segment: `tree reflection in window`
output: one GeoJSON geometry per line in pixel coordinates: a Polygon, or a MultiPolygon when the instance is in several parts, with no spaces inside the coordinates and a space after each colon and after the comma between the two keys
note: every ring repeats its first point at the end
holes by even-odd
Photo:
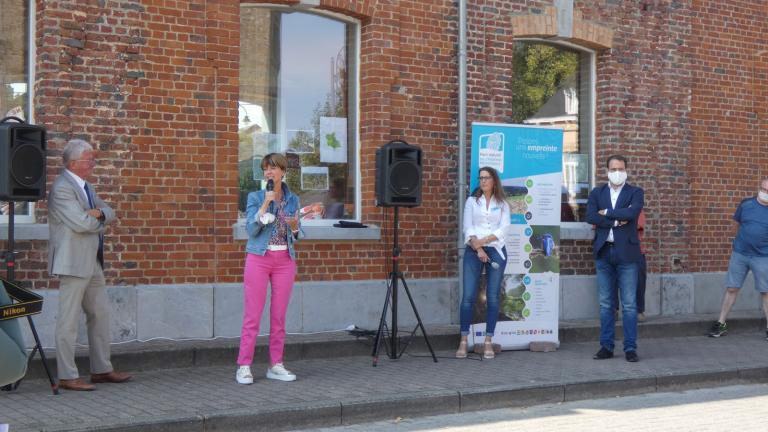
{"type": "Polygon", "coordinates": [[[356,112],[348,110],[355,105],[355,94],[356,58],[349,58],[356,53],[357,25],[326,16],[274,7],[258,7],[243,4],[241,8],[241,50],[239,114],[240,211],[244,212],[248,193],[263,187],[263,174],[259,166],[262,157],[269,152],[285,152],[289,162],[286,181],[292,191],[298,194],[305,209],[302,216],[306,222],[315,219],[352,219],[356,217],[356,112]]]}
{"type": "Polygon", "coordinates": [[[589,72],[591,57],[585,53],[552,44],[525,41],[516,43],[513,57],[512,104],[513,123],[561,127],[564,131],[563,182],[560,219],[564,222],[584,220],[588,195],[590,188],[591,127],[588,111],[580,100],[587,102],[591,89],[589,72]]]}

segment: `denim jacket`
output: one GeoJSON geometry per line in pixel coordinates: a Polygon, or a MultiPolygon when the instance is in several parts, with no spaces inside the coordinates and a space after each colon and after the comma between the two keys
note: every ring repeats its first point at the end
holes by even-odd
{"type": "MultiPolygon", "coordinates": [[[[246,229],[248,236],[248,240],[246,246],[246,252],[263,256],[266,253],[270,238],[272,234],[277,228],[277,219],[273,222],[265,225],[259,220],[258,215],[259,210],[265,198],[265,190],[261,190],[249,193],[247,202],[246,215],[246,229]]],[[[288,185],[282,182],[283,199],[286,200],[285,208],[285,212],[289,214],[294,214],[300,210],[299,198],[289,190],[288,185]]],[[[297,240],[288,229],[287,245],[291,258],[295,260],[294,242],[297,240]]],[[[299,228],[299,238],[303,237],[301,228],[299,228]]],[[[273,212],[273,206],[271,205],[268,211],[273,212]]]]}

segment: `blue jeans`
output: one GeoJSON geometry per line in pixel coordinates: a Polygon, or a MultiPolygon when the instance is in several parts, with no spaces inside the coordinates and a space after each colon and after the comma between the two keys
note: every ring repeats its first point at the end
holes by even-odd
{"type": "Polygon", "coordinates": [[[598,289],[600,308],[600,346],[610,351],[614,350],[615,326],[615,320],[613,296],[618,289],[621,301],[624,338],[624,352],[635,351],[637,347],[637,315],[636,294],[638,278],[638,263],[619,262],[616,257],[614,246],[607,244],[600,250],[596,263],[598,289]]]}
{"type": "Polygon", "coordinates": [[[499,295],[506,265],[506,248],[502,249],[504,253],[504,260],[494,248],[483,248],[490,260],[498,264],[498,268],[494,269],[489,263],[484,263],[480,261],[475,250],[467,246],[463,261],[463,293],[460,308],[460,324],[461,336],[469,335],[469,327],[472,319],[474,306],[483,269],[486,269],[486,300],[487,304],[486,325],[486,336],[493,336],[499,312],[499,295]]]}
{"type": "MultiPolygon", "coordinates": [[[[637,313],[645,313],[645,295],[647,279],[647,262],[645,254],[641,254],[641,259],[638,263],[638,278],[636,295],[637,313]]],[[[619,305],[618,290],[613,290],[612,300],[614,309],[618,311],[619,305]]]]}

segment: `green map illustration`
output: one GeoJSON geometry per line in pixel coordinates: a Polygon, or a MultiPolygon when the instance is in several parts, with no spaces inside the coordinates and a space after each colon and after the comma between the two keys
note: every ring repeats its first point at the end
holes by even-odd
{"type": "Polygon", "coordinates": [[[338,149],[341,148],[341,144],[336,137],[335,132],[331,132],[333,133],[326,134],[326,136],[327,146],[334,149],[338,149]]]}

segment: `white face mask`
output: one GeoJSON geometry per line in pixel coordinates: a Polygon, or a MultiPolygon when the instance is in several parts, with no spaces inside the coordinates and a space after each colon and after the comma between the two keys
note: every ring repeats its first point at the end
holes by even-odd
{"type": "Polygon", "coordinates": [[[768,202],[768,193],[762,191],[758,191],[758,197],[761,201],[765,202],[768,202]]]}
{"type": "Polygon", "coordinates": [[[616,186],[620,186],[621,185],[625,182],[627,178],[627,174],[626,171],[611,171],[613,172],[608,172],[608,176],[610,183],[616,186]]]}

